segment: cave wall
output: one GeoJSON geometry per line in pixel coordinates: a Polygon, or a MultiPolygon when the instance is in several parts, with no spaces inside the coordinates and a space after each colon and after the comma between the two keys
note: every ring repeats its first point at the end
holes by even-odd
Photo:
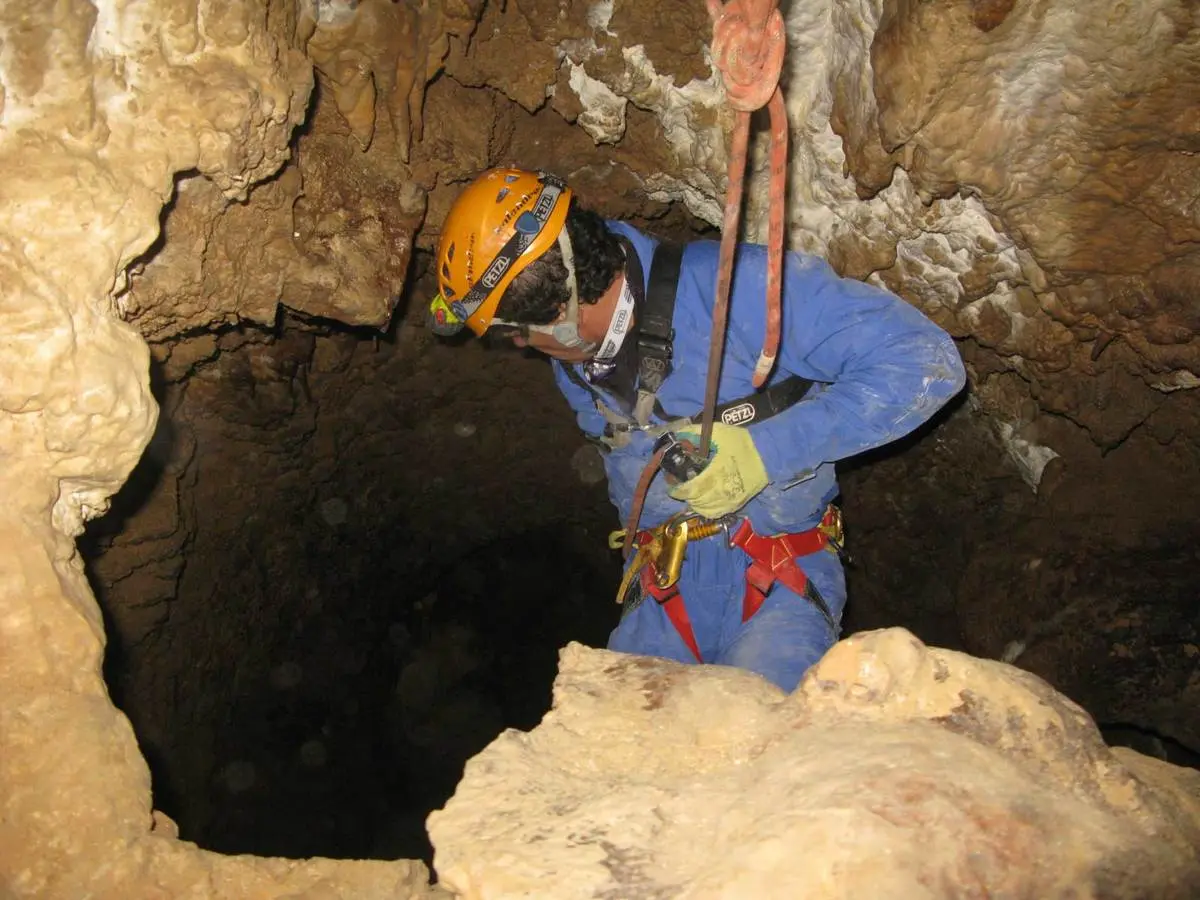
{"type": "MultiPolygon", "coordinates": [[[[568,176],[593,206],[670,232],[688,225],[672,201],[715,226],[723,190],[725,118],[719,80],[706,63],[708,21],[698,4],[676,2],[663,12],[637,3],[449,2],[424,6],[343,0],[267,4],[252,11],[207,3],[65,2],[0,13],[0,151],[6,163],[0,229],[5,353],[0,363],[6,546],[3,575],[3,708],[4,868],[22,895],[69,896],[151,881],[169,893],[202,883],[216,896],[278,895],[326,880],[330,891],[368,896],[423,882],[421,867],[265,862],[202,853],[171,839],[172,823],[152,813],[148,772],[126,719],[111,707],[100,671],[105,631],[74,543],[150,448],[160,418],[149,380],[151,339],[164,366],[189,375],[218,348],[207,329],[276,324],[279,305],[376,329],[391,320],[416,247],[430,247],[456,185],[486,163],[546,165],[568,176]]],[[[1192,660],[1196,623],[1182,614],[1197,484],[1194,311],[1197,228],[1197,30],[1192,3],[1068,3],[827,2],[790,5],[787,92],[794,146],[788,193],[792,244],[826,254],[841,272],[885,283],[958,336],[972,375],[971,420],[954,439],[970,446],[933,479],[913,460],[847,480],[896,477],[910,485],[859,521],[890,539],[902,523],[915,549],[935,545],[946,528],[914,499],[970,484],[963,459],[979,460],[1005,486],[1015,478],[1036,490],[974,533],[985,539],[948,558],[931,614],[952,613],[971,650],[992,656],[1034,633],[1028,659],[1061,680],[1080,674],[1067,650],[1098,641],[1118,662],[1173,652],[1192,660]],[[1111,629],[1086,620],[1065,633],[1050,598],[1078,589],[1065,606],[1086,611],[1090,595],[1120,594],[1099,607],[1111,629]],[[1164,576],[1183,598],[1143,626],[1164,576]],[[1023,586],[1032,571],[1052,572],[1034,591],[1023,586]]],[[[752,188],[747,233],[761,233],[763,191],[752,188]]],[[[1105,698],[1117,710],[1137,707],[1133,694],[1105,698]]],[[[154,514],[170,518],[170,482],[154,514]]],[[[754,185],[765,177],[759,146],[754,185]]]]}
{"type": "Polygon", "coordinates": [[[2,531],[6,552],[0,562],[0,695],[0,775],[5,813],[0,818],[0,868],[9,896],[51,897],[182,896],[272,897],[314,890],[326,896],[389,897],[421,893],[428,874],[420,864],[345,863],[225,857],[175,840],[173,823],[152,811],[149,773],[127,719],[113,708],[100,671],[106,636],[74,542],[86,520],[102,513],[147,446],[159,415],[149,389],[149,351],[139,331],[122,319],[128,267],[153,246],[178,173],[200,174],[228,205],[244,201],[252,184],[275,175],[288,159],[293,130],[305,120],[314,70],[302,49],[314,26],[296,4],[148,4],[64,2],[37,6],[10,3],[0,14],[0,155],[4,166],[0,305],[5,351],[0,357],[0,426],[4,455],[2,531]]]}

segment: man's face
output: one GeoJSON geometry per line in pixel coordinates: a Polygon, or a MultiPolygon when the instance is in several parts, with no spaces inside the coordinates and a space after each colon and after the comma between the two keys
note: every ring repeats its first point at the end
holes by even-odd
{"type": "Polygon", "coordinates": [[[512,338],[514,344],[518,347],[529,347],[560,361],[570,363],[578,363],[585,362],[593,356],[595,352],[577,348],[568,348],[557,341],[551,336],[540,332],[532,331],[526,332],[514,331],[512,338]]]}
{"type": "MultiPolygon", "coordinates": [[[[511,338],[515,346],[522,348],[528,347],[560,361],[573,364],[585,362],[594,356],[594,351],[566,347],[549,335],[542,332],[526,329],[508,328],[501,326],[497,328],[499,336],[511,338]]],[[[603,314],[596,304],[581,304],[579,311],[579,330],[581,337],[590,342],[595,343],[602,339],[607,329],[607,322],[600,324],[603,314]]],[[[560,316],[553,324],[563,321],[566,316],[565,306],[560,312],[560,316]]]]}

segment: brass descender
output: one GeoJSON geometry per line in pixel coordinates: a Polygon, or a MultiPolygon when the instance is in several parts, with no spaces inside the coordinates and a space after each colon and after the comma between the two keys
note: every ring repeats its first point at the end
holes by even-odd
{"type": "MultiPolygon", "coordinates": [[[[630,564],[626,569],[619,586],[615,601],[619,605],[623,605],[626,594],[634,578],[638,577],[642,569],[656,558],[661,549],[661,541],[657,538],[652,538],[651,540],[639,546],[630,564]]],[[[615,549],[619,549],[622,545],[622,539],[616,536],[624,534],[621,532],[614,532],[610,537],[610,547],[616,539],[615,549]]]]}
{"type": "MultiPolygon", "coordinates": [[[[631,564],[626,570],[617,593],[617,603],[621,604],[628,588],[633,580],[648,563],[655,566],[655,585],[661,589],[668,589],[678,581],[686,554],[686,547],[689,542],[703,539],[723,531],[728,531],[729,523],[727,519],[707,521],[700,517],[685,518],[677,516],[648,531],[649,539],[638,547],[631,564]]],[[[609,536],[610,549],[620,549],[623,544],[625,531],[613,531],[609,536]]]]}
{"type": "Polygon", "coordinates": [[[689,530],[689,524],[687,518],[677,520],[670,520],[664,525],[661,539],[662,549],[654,561],[656,570],[655,583],[661,589],[669,588],[678,581],[686,552],[689,530]]]}

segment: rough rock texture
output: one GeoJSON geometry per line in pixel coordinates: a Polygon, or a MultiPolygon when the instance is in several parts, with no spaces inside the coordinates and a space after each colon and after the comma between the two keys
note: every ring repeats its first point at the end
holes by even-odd
{"type": "Polygon", "coordinates": [[[806,897],[886,897],[1191,898],[1200,890],[1200,774],[1105,748],[1084,711],[1034,677],[1006,666],[926,647],[902,629],[860,634],[835,646],[790,697],[753,675],[719,667],[692,667],[570,646],[564,651],[553,710],[533,733],[507,733],[471,762],[452,802],[428,819],[441,882],[465,897],[792,897],[800,884],[806,897]]]}
{"type": "Polygon", "coordinates": [[[489,7],[471,44],[447,56],[446,72],[467,86],[487,85],[505,93],[532,114],[550,103],[564,120],[577,124],[594,142],[609,145],[601,158],[627,166],[637,179],[639,189],[658,200],[686,198],[694,213],[712,224],[720,223],[724,166],[723,96],[718,76],[705,60],[712,30],[703,4],[678,1],[653,6],[632,2],[560,4],[525,0],[489,7]],[[516,53],[527,62],[522,67],[510,65],[516,53]]]}
{"type": "Polygon", "coordinates": [[[1144,538],[1138,545],[1106,544],[1103,557],[1096,559],[1093,548],[1082,552],[1070,537],[1060,545],[1050,543],[1037,522],[1017,524],[1006,536],[979,543],[959,586],[963,602],[964,633],[973,635],[969,645],[973,651],[1009,660],[1043,677],[1088,709],[1099,721],[1140,727],[1191,748],[1200,748],[1200,622],[1195,605],[1195,577],[1200,556],[1192,542],[1170,534],[1144,538]]]}
{"type": "Polygon", "coordinates": [[[311,316],[335,319],[348,324],[385,328],[407,279],[415,233],[424,218],[428,184],[415,179],[407,164],[412,141],[421,137],[425,86],[447,52],[451,35],[466,33],[474,22],[470,5],[450,3],[422,7],[379,0],[358,3],[324,0],[315,9],[317,20],[301,15],[298,36],[316,67],[319,97],[296,144],[295,163],[233,204],[208,179],[181,177],[165,218],[161,245],[133,269],[130,290],[120,298],[122,312],[148,339],[163,340],[177,334],[244,322],[274,325],[279,304],[311,316]]]}
{"type": "Polygon", "coordinates": [[[170,820],[152,814],[149,775],[128,722],[110,704],[99,668],[105,640],[99,611],[88,588],[72,539],[124,481],[154,431],[157,411],[148,389],[148,349],[131,327],[118,321],[127,265],[151,248],[177,172],[199,172],[224,199],[242,200],[252,184],[275,173],[288,157],[291,132],[303,120],[313,80],[294,5],[68,3],[7,5],[0,14],[0,200],[0,334],[0,439],[4,461],[0,573],[0,798],[0,879],[7,897],[398,897],[424,894],[426,874],[421,864],[360,864],[219,857],[174,839],[170,820]]]}
{"type": "Polygon", "coordinates": [[[415,232],[424,215],[424,195],[389,154],[390,143],[370,160],[354,146],[328,104],[312,119],[313,131],[299,139],[298,161],[267,183],[254,187],[245,203],[229,203],[209,181],[199,178],[182,179],[164,220],[162,248],[132,273],[130,290],[121,298],[124,315],[148,340],[164,340],[175,335],[246,322],[273,326],[281,303],[299,312],[358,325],[385,328],[405,281],[415,232]]]}
{"type": "Polygon", "coordinates": [[[317,28],[307,44],[307,52],[328,83],[338,109],[364,151],[373,141],[381,119],[388,125],[399,157],[408,163],[410,143],[422,135],[425,83],[440,69],[452,37],[464,38],[474,29],[483,0],[448,0],[444,3],[415,5],[369,0],[323,0],[317,3],[317,28]]]}
{"type": "MultiPolygon", "coordinates": [[[[1050,432],[1054,414],[1076,421],[1104,449],[1121,442],[1173,393],[1200,386],[1192,304],[1197,267],[1200,123],[1190,99],[1200,90],[1200,33],[1189,4],[1174,0],[1132,6],[1112,0],[1079,11],[1067,0],[1035,4],[957,2],[940,4],[871,0],[820,0],[789,5],[786,95],[792,128],[788,210],[793,246],[826,255],[843,274],[880,281],[901,294],[959,337],[969,336],[986,351],[975,371],[978,397],[1030,485],[1038,485],[1047,462],[1065,451],[1050,432]],[[1017,384],[997,378],[1004,371],[1020,376],[1017,384]]],[[[630,165],[646,190],[684,201],[700,219],[719,224],[726,152],[719,77],[705,64],[707,24],[689,4],[651,21],[645,4],[617,1],[592,7],[570,4],[551,18],[532,0],[508,4],[461,60],[451,54],[446,69],[465,84],[489,84],[534,110],[545,100],[599,142],[627,148],[649,132],[660,147],[630,165]],[[513,40],[541,41],[528,68],[506,66],[513,40]],[[627,127],[634,109],[650,113],[650,126],[627,127]]],[[[747,235],[761,236],[766,223],[765,148],[759,146],[748,196],[747,235]]]]}
{"type": "Polygon", "coordinates": [[[975,404],[963,403],[937,427],[896,447],[856,460],[840,472],[853,563],[847,571],[851,598],[846,625],[852,630],[903,624],[927,642],[1013,663],[1034,673],[1086,708],[1107,735],[1109,727],[1132,726],[1200,748],[1196,690],[1200,687],[1200,622],[1194,598],[1197,555],[1191,529],[1165,514],[1182,474],[1200,465],[1195,444],[1180,439],[1162,443],[1150,429],[1141,429],[1105,456],[1076,428],[1064,430],[1072,477],[1064,479],[1061,460],[1054,461],[1038,493],[1030,492],[1004,457],[986,416],[975,404]]]}
{"type": "MultiPolygon", "coordinates": [[[[1035,395],[1043,408],[1081,420],[1103,444],[1122,437],[1122,418],[1096,399],[1082,373],[1100,375],[1115,365],[1164,393],[1194,385],[1200,364],[1194,292],[1200,265],[1200,224],[1194,212],[1200,195],[1200,121],[1193,102],[1200,84],[1200,36],[1191,4],[1176,2],[1130,5],[1106,1],[1081,12],[1068,3],[1009,5],[981,18],[972,3],[930,16],[931,7],[904,3],[885,4],[871,54],[879,127],[850,136],[864,148],[850,164],[865,189],[879,189],[888,177],[870,158],[872,145],[904,158],[915,187],[926,197],[961,192],[977,197],[1027,255],[1022,275],[985,300],[959,306],[959,323],[978,334],[989,306],[1005,315],[988,330],[987,343],[1012,359],[1009,366],[1035,383],[1035,395]],[[1125,344],[1098,359],[1115,335],[1125,344]],[[960,75],[949,81],[934,74],[948,67],[960,75]],[[941,48],[938,60],[929,59],[930,46],[941,48]]],[[[1154,404],[1121,378],[1117,405],[1133,410],[1154,404]]]]}

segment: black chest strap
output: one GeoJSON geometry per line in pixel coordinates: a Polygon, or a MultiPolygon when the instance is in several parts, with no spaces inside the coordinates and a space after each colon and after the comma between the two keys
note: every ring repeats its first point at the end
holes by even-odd
{"type": "MultiPolygon", "coordinates": [[[[741,398],[717,404],[714,411],[714,420],[730,425],[745,427],[757,422],[764,421],[784,411],[802,400],[813,387],[814,382],[801,376],[793,375],[741,398]]],[[[632,420],[624,422],[608,422],[599,441],[609,446],[623,443],[630,432],[642,430],[654,431],[654,427],[642,426],[632,420]]],[[[563,368],[571,382],[591,393],[598,404],[603,405],[602,398],[574,366],[564,364],[563,368]]],[[[700,413],[689,415],[671,415],[655,400],[655,414],[665,422],[677,423],[685,421],[695,422],[700,413]]]]}
{"type": "Polygon", "coordinates": [[[683,251],[683,245],[664,242],[657,245],[652,262],[644,301],[637,317],[640,326],[637,333],[638,363],[637,396],[633,411],[634,419],[643,427],[647,425],[654,406],[657,393],[672,370],[673,344],[674,334],[673,319],[683,251]]]}

